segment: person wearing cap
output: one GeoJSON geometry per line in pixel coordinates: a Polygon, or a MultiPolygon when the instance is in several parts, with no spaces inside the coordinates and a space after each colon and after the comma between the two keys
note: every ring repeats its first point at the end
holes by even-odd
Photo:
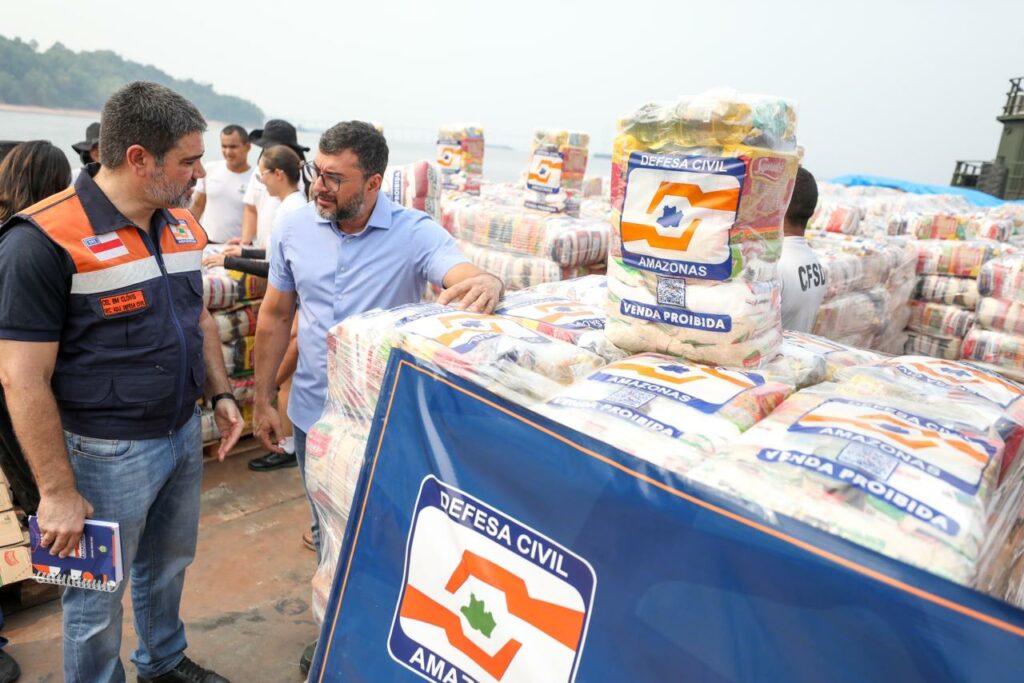
{"type": "MultiPolygon", "coordinates": [[[[269,193],[265,185],[254,175],[250,180],[243,201],[244,207],[241,241],[243,245],[252,245],[261,249],[267,248],[274,223],[274,219],[280,200],[269,193]]],[[[263,129],[253,130],[249,135],[250,142],[263,150],[276,145],[284,145],[295,151],[304,162],[309,148],[298,144],[296,128],[287,121],[276,119],[268,120],[263,129]]]]}
{"type": "Polygon", "coordinates": [[[72,183],[74,183],[82,168],[91,163],[99,162],[99,147],[100,125],[99,121],[88,124],[86,131],[86,139],[80,142],[73,144],[72,148],[78,153],[82,166],[72,171],[72,183]]]}

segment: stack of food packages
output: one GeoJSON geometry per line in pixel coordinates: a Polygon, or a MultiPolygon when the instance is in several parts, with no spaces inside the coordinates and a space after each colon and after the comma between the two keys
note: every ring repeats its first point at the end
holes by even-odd
{"type": "Polygon", "coordinates": [[[782,246],[782,225],[801,155],[795,136],[796,113],[792,103],[778,98],[712,92],[668,105],[650,104],[621,120],[613,151],[612,189],[613,231],[608,262],[609,291],[607,335],[614,344],[633,352],[653,351],[682,356],[690,360],[741,368],[756,368],[776,357],[781,342],[780,287],[775,270],[782,246]]]}
{"type": "Polygon", "coordinates": [[[1024,274],[1024,253],[1016,253],[989,261],[981,267],[977,285],[979,296],[976,308],[976,325],[967,335],[963,343],[962,358],[997,367],[1003,373],[1017,379],[1024,379],[1024,274]]]}
{"type": "Polygon", "coordinates": [[[910,239],[881,236],[871,239],[830,232],[808,232],[808,242],[819,258],[824,272],[826,291],[813,331],[818,335],[860,348],[877,350],[893,354],[902,353],[906,339],[905,329],[910,312],[908,304],[916,284],[917,251],[910,239]]]}
{"type": "Polygon", "coordinates": [[[531,147],[530,163],[527,173],[524,201],[525,207],[552,213],[563,213],[578,217],[588,156],[589,135],[583,132],[552,129],[540,129],[535,132],[531,147]]]}
{"type": "MultiPolygon", "coordinates": [[[[254,396],[254,381],[253,376],[256,320],[261,300],[266,290],[265,279],[222,268],[206,269],[203,275],[205,303],[218,327],[225,364],[234,393],[239,402],[246,424],[251,424],[254,396]]],[[[203,442],[215,441],[220,436],[210,407],[204,407],[202,416],[203,442]]],[[[222,245],[211,245],[206,248],[206,253],[215,253],[223,249],[222,245]]]]}
{"type": "Polygon", "coordinates": [[[608,221],[596,218],[575,218],[529,209],[489,197],[475,197],[464,194],[451,194],[444,198],[442,220],[445,228],[457,238],[464,253],[475,265],[502,278],[508,290],[515,290],[594,272],[603,272],[610,232],[608,221]]]}
{"type": "Polygon", "coordinates": [[[419,161],[400,166],[388,167],[384,173],[381,191],[397,204],[425,212],[437,221],[441,221],[441,199],[443,179],[440,167],[428,161],[419,161]]]}
{"type": "Polygon", "coordinates": [[[818,181],[819,201],[814,214],[808,222],[808,228],[816,231],[849,234],[873,237],[880,234],[895,235],[913,234],[908,223],[910,217],[920,214],[965,214],[971,212],[971,206],[963,197],[952,195],[922,195],[907,193],[893,189],[876,187],[849,187],[818,181]]]}
{"type": "Polygon", "coordinates": [[[444,188],[479,195],[483,171],[484,149],[484,131],[480,125],[460,125],[444,126],[439,130],[437,145],[437,164],[441,169],[444,188]]]}

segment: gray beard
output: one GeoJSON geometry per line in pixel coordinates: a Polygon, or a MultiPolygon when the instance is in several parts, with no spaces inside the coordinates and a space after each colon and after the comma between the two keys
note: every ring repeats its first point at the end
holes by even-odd
{"type": "Polygon", "coordinates": [[[365,204],[364,196],[360,195],[351,202],[344,206],[340,206],[332,212],[324,209],[318,204],[314,203],[318,215],[323,219],[336,222],[340,222],[350,220],[356,217],[363,211],[365,204]]]}
{"type": "Polygon", "coordinates": [[[168,208],[189,208],[191,201],[187,196],[188,190],[194,187],[196,183],[194,179],[182,188],[170,184],[161,168],[154,177],[149,190],[150,198],[159,205],[168,208]]]}

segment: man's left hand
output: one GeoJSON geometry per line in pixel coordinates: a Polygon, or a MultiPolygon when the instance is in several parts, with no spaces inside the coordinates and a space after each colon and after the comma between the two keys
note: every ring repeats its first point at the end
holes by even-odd
{"type": "Polygon", "coordinates": [[[451,303],[460,309],[478,313],[490,314],[496,307],[504,291],[504,285],[498,277],[488,273],[481,273],[459,282],[444,290],[438,297],[438,304],[445,305],[451,303]]]}
{"type": "Polygon", "coordinates": [[[216,424],[221,434],[220,446],[218,452],[218,460],[222,462],[239,440],[244,426],[244,421],[238,407],[234,401],[222,398],[215,406],[214,411],[216,424]]]}

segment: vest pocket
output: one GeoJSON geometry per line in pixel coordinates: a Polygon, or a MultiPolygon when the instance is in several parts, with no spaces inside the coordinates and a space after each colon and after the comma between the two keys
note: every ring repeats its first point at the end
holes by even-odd
{"type": "Polygon", "coordinates": [[[112,382],[110,378],[102,377],[93,377],[59,374],[55,374],[52,381],[52,387],[55,398],[60,402],[62,406],[70,409],[93,408],[107,400],[111,393],[112,382]]]}
{"type": "Polygon", "coordinates": [[[113,378],[113,388],[119,407],[144,419],[171,419],[176,406],[174,393],[176,389],[177,380],[173,375],[155,376],[142,376],[120,375],[113,378]]]}
{"type": "Polygon", "coordinates": [[[160,295],[151,284],[88,296],[88,305],[94,321],[82,342],[92,347],[113,350],[152,348],[160,344],[160,327],[154,307],[160,308],[160,303],[155,300],[160,295]]]}

